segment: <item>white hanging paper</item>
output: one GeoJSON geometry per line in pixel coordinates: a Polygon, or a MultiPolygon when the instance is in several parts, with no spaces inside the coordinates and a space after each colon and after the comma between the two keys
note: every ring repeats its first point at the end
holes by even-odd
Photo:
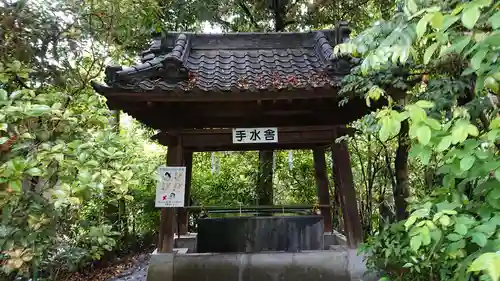
{"type": "Polygon", "coordinates": [[[288,153],[288,158],[289,170],[293,170],[293,152],[290,150],[288,153]]]}
{"type": "Polygon", "coordinates": [[[157,175],[158,181],[156,189],[155,207],[184,207],[185,182],[186,180],[186,167],[174,167],[160,166],[157,171],[157,175]]]}

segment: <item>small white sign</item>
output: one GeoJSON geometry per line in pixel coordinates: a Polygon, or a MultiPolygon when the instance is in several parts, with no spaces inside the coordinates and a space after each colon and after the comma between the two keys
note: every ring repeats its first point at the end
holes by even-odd
{"type": "Polygon", "coordinates": [[[185,181],[186,183],[186,167],[173,167],[161,166],[157,169],[158,181],[156,191],[155,207],[184,207],[185,181]]]}
{"type": "Polygon", "coordinates": [[[232,130],[233,143],[278,143],[278,128],[236,128],[232,130]]]}

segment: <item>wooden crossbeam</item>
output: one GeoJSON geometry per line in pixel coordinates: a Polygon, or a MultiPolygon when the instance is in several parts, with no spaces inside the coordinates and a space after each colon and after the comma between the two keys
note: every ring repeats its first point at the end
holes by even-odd
{"type": "Polygon", "coordinates": [[[174,134],[180,136],[184,150],[196,152],[207,151],[241,151],[271,149],[310,149],[316,147],[330,146],[334,142],[336,138],[353,132],[353,129],[336,126],[315,126],[313,127],[292,127],[278,128],[278,143],[240,144],[242,143],[234,144],[232,137],[232,129],[195,129],[178,131],[174,133],[168,132],[162,132],[152,137],[152,139],[157,140],[160,144],[168,146],[171,139],[174,134]]]}

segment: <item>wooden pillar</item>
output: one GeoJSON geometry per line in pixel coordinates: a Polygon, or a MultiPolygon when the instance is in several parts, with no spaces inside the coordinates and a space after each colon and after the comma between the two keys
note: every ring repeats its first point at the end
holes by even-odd
{"type": "Polygon", "coordinates": [[[259,177],[257,191],[258,201],[258,205],[273,205],[273,181],[272,183],[273,175],[273,150],[263,150],[259,152],[259,177]]]}
{"type": "Polygon", "coordinates": [[[348,241],[348,245],[352,248],[356,248],[363,240],[362,228],[357,206],[356,192],[354,186],[353,178],[347,142],[343,140],[342,142],[332,144],[332,158],[335,187],[339,195],[339,199],[343,216],[345,234],[348,241]]]}
{"type": "MultiPolygon", "coordinates": [[[[186,168],[186,180],[184,203],[186,207],[190,205],[190,192],[192,176],[192,170],[193,152],[189,151],[184,151],[183,156],[184,154],[184,164],[186,168]]],[[[179,234],[184,235],[188,233],[189,219],[189,214],[187,208],[180,208],[179,213],[179,234]]]]}
{"type": "MultiPolygon", "coordinates": [[[[330,205],[329,185],[326,165],[325,152],[324,148],[313,148],[313,156],[315,172],[316,183],[317,187],[317,192],[318,200],[320,205],[330,205]]],[[[324,221],[324,228],[325,232],[332,232],[332,219],[331,208],[327,207],[320,208],[324,221]]]]}
{"type": "MultiPolygon", "coordinates": [[[[174,233],[176,210],[175,208],[162,208],[160,216],[160,226],[158,248],[159,252],[164,253],[168,253],[173,251],[174,243],[174,233]]],[[[182,166],[182,158],[183,154],[182,152],[182,148],[179,137],[172,137],[169,141],[168,145],[167,158],[167,166],[182,166]]]]}

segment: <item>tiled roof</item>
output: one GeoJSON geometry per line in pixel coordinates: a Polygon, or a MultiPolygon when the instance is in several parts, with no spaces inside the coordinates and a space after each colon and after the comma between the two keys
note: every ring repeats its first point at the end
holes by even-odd
{"type": "Polygon", "coordinates": [[[141,63],[129,67],[111,66],[106,69],[106,79],[107,87],[126,91],[143,92],[159,90],[174,91],[253,91],[289,88],[302,88],[311,89],[337,86],[342,76],[349,72],[349,62],[344,59],[336,59],[333,54],[333,47],[339,42],[344,42],[349,35],[349,29],[344,25],[339,25],[335,30],[315,31],[299,33],[240,33],[218,34],[174,33],[164,35],[158,34],[149,49],[141,54],[141,63]]]}

